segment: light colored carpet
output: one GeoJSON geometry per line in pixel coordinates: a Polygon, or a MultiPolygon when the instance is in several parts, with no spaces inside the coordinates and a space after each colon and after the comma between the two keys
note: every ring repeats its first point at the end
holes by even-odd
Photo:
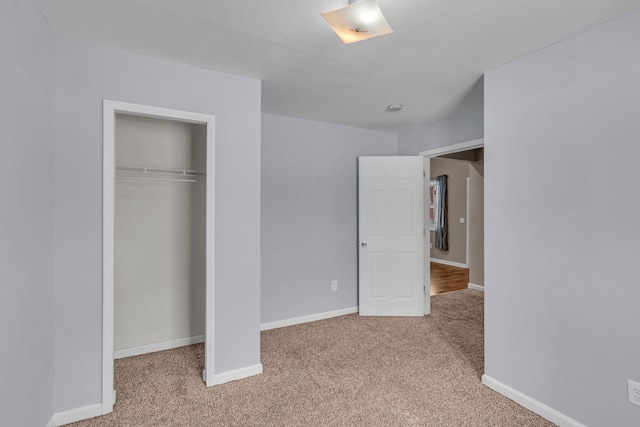
{"type": "Polygon", "coordinates": [[[262,332],[262,362],[265,370],[262,375],[206,389],[201,379],[203,346],[198,345],[117,360],[115,370],[115,384],[119,398],[112,414],[73,424],[77,427],[117,426],[554,426],[543,419],[482,385],[480,379],[483,369],[483,293],[471,289],[432,296],[432,314],[423,318],[361,317],[357,314],[262,332]]]}

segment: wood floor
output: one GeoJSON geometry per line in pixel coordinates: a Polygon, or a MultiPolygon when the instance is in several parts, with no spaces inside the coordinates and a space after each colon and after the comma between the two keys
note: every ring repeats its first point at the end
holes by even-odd
{"type": "Polygon", "coordinates": [[[464,268],[455,267],[438,263],[431,262],[430,265],[431,270],[430,277],[431,282],[430,289],[430,295],[435,295],[443,293],[467,288],[469,281],[469,270],[464,268]]]}

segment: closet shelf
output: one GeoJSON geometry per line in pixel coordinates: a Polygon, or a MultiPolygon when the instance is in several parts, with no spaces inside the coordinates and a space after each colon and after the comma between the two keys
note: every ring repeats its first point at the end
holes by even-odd
{"type": "Polygon", "coordinates": [[[115,166],[116,178],[121,179],[151,180],[158,181],[189,182],[198,182],[198,179],[206,175],[206,173],[201,171],[150,167],[128,166],[115,166]]]}

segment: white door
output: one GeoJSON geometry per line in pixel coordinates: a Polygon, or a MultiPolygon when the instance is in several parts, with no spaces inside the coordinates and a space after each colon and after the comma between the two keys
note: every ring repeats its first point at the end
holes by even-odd
{"type": "Polygon", "coordinates": [[[424,316],[424,303],[425,299],[424,276],[423,179],[423,157],[359,157],[359,311],[361,315],[392,316],[424,316]]]}

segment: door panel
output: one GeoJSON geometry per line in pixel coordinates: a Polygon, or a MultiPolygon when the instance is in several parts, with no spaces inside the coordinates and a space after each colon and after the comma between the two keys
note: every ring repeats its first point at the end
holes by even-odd
{"type": "Polygon", "coordinates": [[[423,161],[421,157],[359,157],[359,307],[361,315],[420,316],[424,315],[424,265],[423,206],[423,161]]]}

